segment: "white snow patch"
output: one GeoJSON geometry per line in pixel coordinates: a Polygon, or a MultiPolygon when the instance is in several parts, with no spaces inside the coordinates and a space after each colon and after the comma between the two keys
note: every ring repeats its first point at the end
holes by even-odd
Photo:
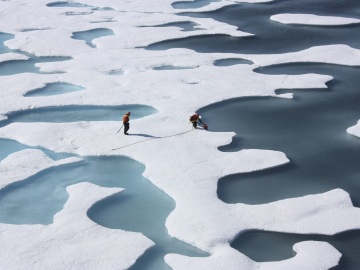
{"type": "Polygon", "coordinates": [[[14,53],[6,53],[4,54],[0,54],[0,63],[9,61],[20,60],[27,60],[30,58],[22,54],[14,53]]]}
{"type": "Polygon", "coordinates": [[[359,120],[356,125],[353,126],[347,129],[347,131],[348,133],[358,137],[360,137],[360,120],[359,120]]]}
{"type": "Polygon", "coordinates": [[[355,24],[360,23],[360,20],[355,18],[350,18],[330,16],[322,16],[310,14],[296,14],[286,13],[284,14],[279,14],[271,16],[270,19],[284,24],[291,24],[314,25],[344,25],[355,24]]]}
{"type": "Polygon", "coordinates": [[[279,54],[257,55],[245,56],[253,61],[256,65],[265,66],[288,63],[304,62],[313,63],[324,63],[341,65],[352,66],[360,66],[360,50],[351,47],[347,45],[340,45],[335,45],[317,46],[297,52],[279,54]],[[341,57],[338,55],[341,54],[341,57]]]}
{"type": "Polygon", "coordinates": [[[82,161],[82,159],[73,157],[55,161],[48,157],[45,153],[40,150],[32,149],[28,149],[26,150],[18,151],[8,156],[4,159],[0,161],[0,189],[12,183],[26,179],[28,177],[51,167],[63,165],[82,161]]]}
{"type": "Polygon", "coordinates": [[[348,193],[341,189],[335,189],[321,194],[309,195],[297,198],[287,199],[262,205],[252,206],[253,212],[256,208],[262,213],[259,217],[256,227],[260,230],[267,230],[292,233],[315,234],[320,234],[333,235],[345,231],[360,227],[360,209],[353,206],[351,199],[348,193]]]}

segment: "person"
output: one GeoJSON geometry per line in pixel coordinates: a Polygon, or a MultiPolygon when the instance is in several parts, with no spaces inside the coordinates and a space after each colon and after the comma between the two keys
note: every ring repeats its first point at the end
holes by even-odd
{"type": "Polygon", "coordinates": [[[199,121],[203,126],[204,124],[201,120],[201,116],[199,114],[195,113],[194,115],[190,116],[190,119],[189,119],[192,124],[194,128],[197,128],[197,125],[199,121]]]}
{"type": "Polygon", "coordinates": [[[130,127],[130,123],[129,122],[131,113],[129,112],[127,112],[123,117],[123,118],[124,134],[127,135],[128,135],[128,131],[130,127]]]}

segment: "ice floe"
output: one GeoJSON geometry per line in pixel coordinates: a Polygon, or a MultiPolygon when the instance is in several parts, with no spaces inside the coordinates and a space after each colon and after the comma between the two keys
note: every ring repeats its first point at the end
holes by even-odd
{"type": "Polygon", "coordinates": [[[347,129],[347,132],[350,134],[352,134],[358,137],[360,137],[360,120],[359,120],[356,125],[353,126],[347,129]]]}
{"type": "MultiPolygon", "coordinates": [[[[0,137],[13,139],[31,146],[40,146],[58,152],[66,152],[85,156],[124,155],[146,165],[144,176],[175,200],[176,208],[167,219],[166,224],[170,235],[209,252],[208,258],[193,258],[176,255],[166,255],[166,262],[175,269],[238,269],[239,265],[246,269],[328,269],[338,263],[340,254],[327,243],[306,242],[295,244],[294,249],[298,254],[293,258],[282,262],[256,263],[229,246],[236,236],[248,230],[259,229],[286,232],[331,234],[360,228],[359,209],[354,207],[347,193],[339,190],[261,205],[227,204],[216,198],[217,179],[227,175],[275,167],[290,162],[284,153],[269,150],[249,149],[228,153],[219,151],[217,147],[231,143],[234,133],[204,131],[200,129],[192,130],[187,118],[194,112],[204,106],[228,99],[252,96],[277,96],[276,90],[284,88],[325,88],[331,76],[315,74],[289,75],[265,75],[254,72],[255,67],[295,62],[320,62],[356,66],[360,64],[360,51],[345,45],[318,46],[299,52],[275,55],[201,54],[191,50],[177,49],[162,51],[144,50],[145,46],[155,42],[192,36],[221,34],[237,37],[247,37],[253,34],[240,31],[234,26],[208,19],[177,16],[181,11],[192,9],[173,9],[173,0],[125,1],[85,1],[90,7],[63,7],[49,6],[50,0],[30,1],[1,1],[0,31],[13,34],[14,38],[4,42],[10,49],[24,51],[39,56],[72,57],[64,61],[41,63],[36,64],[44,74],[23,73],[0,77],[1,91],[0,117],[4,121],[11,112],[54,106],[61,108],[68,105],[119,105],[140,104],[154,107],[158,113],[131,120],[130,137],[117,132],[121,126],[121,113],[118,121],[85,121],[65,123],[34,122],[30,123],[10,122],[0,128],[0,137]],[[56,82],[65,82],[84,87],[84,90],[61,95],[29,98],[24,96],[28,91],[56,82]],[[73,33],[100,28],[110,29],[114,34],[93,39],[94,48],[88,46],[85,41],[72,39],[73,33]],[[197,24],[197,31],[183,31],[175,26],[163,28],[158,25],[186,20],[197,24]],[[250,61],[248,65],[216,66],[215,61],[229,58],[241,58],[250,61]],[[171,70],[153,70],[163,66],[175,66],[184,68],[171,70]],[[113,70],[122,70],[122,76],[110,76],[113,70]],[[102,12],[91,7],[112,7],[102,12]]],[[[21,225],[0,224],[0,268],[37,269],[89,268],[126,269],[154,243],[141,234],[105,228],[91,221],[85,214],[93,203],[122,190],[102,188],[85,182],[68,188],[70,196],[62,211],[55,215],[53,225],[21,225]]],[[[46,168],[80,160],[76,158],[52,161],[39,150],[25,150],[10,155],[0,163],[2,186],[24,179],[46,168]]],[[[208,11],[232,4],[238,1],[215,1],[195,11],[208,11]]],[[[0,55],[1,62],[27,58],[18,54],[0,55]]],[[[358,126],[347,131],[360,134],[358,126]]]]}
{"type": "Polygon", "coordinates": [[[280,64],[287,63],[306,62],[311,63],[324,63],[341,65],[354,66],[360,66],[360,51],[347,45],[337,44],[339,45],[331,45],[311,47],[311,48],[298,52],[278,54],[264,55],[257,55],[245,56],[250,59],[257,65],[264,66],[280,64]],[[339,52],[341,52],[341,57],[338,57],[339,52]]]}
{"type": "Polygon", "coordinates": [[[4,54],[0,54],[0,63],[6,62],[8,61],[23,60],[27,60],[30,58],[26,56],[21,54],[15,53],[6,53],[4,54]]]}
{"type": "Polygon", "coordinates": [[[270,17],[271,20],[286,24],[291,24],[314,25],[332,25],[330,26],[339,25],[345,25],[356,24],[360,23],[360,20],[355,18],[349,18],[330,16],[322,16],[310,14],[295,14],[287,13],[285,14],[280,14],[274,15],[270,17]]]}

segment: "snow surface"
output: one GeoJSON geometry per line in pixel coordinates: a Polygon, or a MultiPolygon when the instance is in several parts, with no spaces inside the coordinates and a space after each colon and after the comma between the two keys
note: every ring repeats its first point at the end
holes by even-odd
{"type": "Polygon", "coordinates": [[[280,14],[274,15],[270,17],[271,20],[286,24],[291,24],[314,25],[345,25],[356,24],[360,23],[360,20],[355,18],[349,18],[330,16],[322,16],[310,14],[295,14],[288,13],[284,14],[280,14]]]}
{"type": "Polygon", "coordinates": [[[350,134],[354,135],[358,137],[360,137],[360,120],[359,120],[356,125],[353,126],[347,129],[347,132],[350,134]]]}
{"type": "Polygon", "coordinates": [[[288,63],[305,62],[335,64],[340,65],[355,66],[359,66],[360,60],[360,51],[349,46],[341,44],[335,45],[328,45],[311,47],[311,48],[297,52],[278,54],[259,55],[253,56],[243,56],[250,58],[256,64],[262,66],[274,65],[279,64],[288,63]],[[341,58],[336,56],[341,52],[341,58]]]}
{"type": "MultiPolygon", "coordinates": [[[[360,228],[360,210],[354,207],[347,193],[338,189],[324,193],[284,200],[262,205],[227,204],[219,200],[216,193],[218,179],[227,175],[270,168],[290,162],[284,154],[276,151],[249,149],[228,153],[220,152],[217,147],[231,143],[234,133],[217,133],[191,129],[187,119],[194,111],[206,105],[228,99],[249,96],[277,96],[275,90],[283,88],[325,88],[330,76],[314,74],[292,75],[266,75],[255,73],[253,69],[265,65],[295,62],[323,62],[347,65],[360,65],[360,51],[344,45],[315,47],[299,52],[275,55],[200,54],[187,49],[174,49],[163,51],[150,51],[140,48],[154,42],[202,34],[227,34],[235,37],[252,35],[238,31],[233,26],[207,19],[176,16],[182,10],[171,7],[173,0],[123,1],[89,0],[80,2],[97,7],[110,7],[114,10],[95,11],[88,7],[79,8],[69,7],[62,8],[48,7],[49,0],[1,1],[0,31],[15,35],[14,39],[6,40],[5,45],[12,49],[24,51],[40,56],[71,56],[72,60],[37,64],[45,74],[26,73],[0,77],[1,91],[0,114],[3,120],[12,112],[33,108],[76,104],[81,105],[107,105],[140,104],[156,107],[158,113],[131,121],[131,137],[116,133],[121,123],[113,121],[103,122],[41,123],[12,123],[0,129],[0,137],[12,139],[31,146],[40,146],[55,151],[86,155],[124,155],[144,164],[146,168],[144,176],[174,199],[177,207],[167,219],[166,225],[170,235],[200,248],[210,253],[210,257],[194,258],[168,254],[165,261],[174,269],[238,269],[240,264],[243,269],[329,269],[338,263],[340,255],[329,243],[309,242],[298,243],[293,247],[297,254],[294,258],[285,261],[266,263],[257,263],[230,247],[230,242],[243,232],[256,229],[284,232],[332,234],[348,230],[360,228]],[[25,98],[26,92],[53,82],[66,82],[81,86],[86,90],[54,96],[25,98]],[[110,29],[116,34],[93,40],[95,48],[89,47],[84,41],[72,39],[72,33],[100,28],[110,29]],[[183,32],[179,27],[162,28],[155,25],[186,20],[196,23],[201,30],[183,32]],[[255,65],[214,66],[214,61],[227,58],[241,58],[253,61],[255,65]],[[153,68],[168,65],[191,68],[159,71],[153,68]],[[124,75],[110,76],[111,70],[124,70],[124,75]]],[[[141,234],[104,228],[89,220],[85,213],[94,202],[121,190],[102,188],[85,182],[68,188],[70,197],[62,211],[56,214],[53,225],[18,225],[0,224],[0,268],[9,269],[100,269],[126,269],[154,243],[141,234]]],[[[25,150],[9,156],[0,163],[2,186],[21,180],[48,167],[79,160],[71,159],[51,161],[37,150],[25,150]]],[[[197,10],[211,10],[238,2],[234,1],[218,1],[197,10]]],[[[19,55],[1,55],[1,60],[18,59],[19,55]]],[[[291,96],[279,94],[279,98],[291,96]]]]}
{"type": "Polygon", "coordinates": [[[0,189],[12,183],[22,180],[51,167],[63,165],[83,161],[79,158],[69,158],[56,161],[52,160],[45,154],[42,151],[34,149],[28,149],[13,153],[4,159],[0,161],[0,171],[1,175],[0,184],[0,189]]]}
{"type": "Polygon", "coordinates": [[[0,54],[0,63],[9,61],[20,60],[27,60],[30,58],[26,56],[21,54],[13,53],[6,53],[4,54],[0,54]]]}

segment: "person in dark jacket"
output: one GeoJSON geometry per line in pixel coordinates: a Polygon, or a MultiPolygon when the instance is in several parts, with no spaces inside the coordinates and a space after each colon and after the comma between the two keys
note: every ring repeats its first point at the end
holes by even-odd
{"type": "Polygon", "coordinates": [[[124,134],[127,135],[128,135],[128,131],[130,127],[130,122],[129,124],[130,118],[131,113],[129,112],[127,112],[123,117],[123,118],[124,134]]]}

